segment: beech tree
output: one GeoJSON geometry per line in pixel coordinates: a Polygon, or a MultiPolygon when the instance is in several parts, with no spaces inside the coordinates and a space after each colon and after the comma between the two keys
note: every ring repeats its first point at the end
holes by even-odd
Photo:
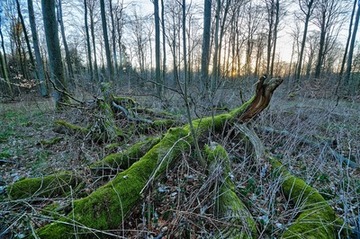
{"type": "Polygon", "coordinates": [[[67,66],[68,76],[70,81],[72,82],[74,77],[74,74],[71,60],[70,55],[70,53],[67,41],[63,19],[62,6],[62,0],[58,0],[57,11],[58,21],[60,26],[60,30],[64,47],[66,64],[67,66]]]}
{"type": "Polygon", "coordinates": [[[40,85],[40,92],[43,97],[48,96],[48,93],[45,81],[45,78],[44,67],[41,55],[38,38],[37,30],[36,25],[36,21],[33,6],[33,2],[32,0],[28,0],[27,2],[28,4],[29,18],[32,36],[34,52],[35,54],[36,65],[36,69],[40,85]]]}
{"type": "Polygon", "coordinates": [[[312,16],[317,0],[300,0],[299,3],[299,7],[301,11],[305,16],[304,23],[304,27],[302,39],[301,44],[300,52],[297,65],[296,74],[295,78],[298,80],[300,77],[302,68],[303,60],[304,53],[307,36],[308,30],[308,25],[310,21],[310,17],[312,16]]]}
{"type": "Polygon", "coordinates": [[[50,64],[50,76],[54,83],[55,90],[53,94],[56,109],[62,109],[64,104],[68,101],[68,96],[65,94],[66,90],[66,84],[65,80],[60,47],[58,33],[58,26],[55,11],[55,0],[42,0],[41,2],[45,34],[47,46],[48,55],[48,59],[50,64]]]}
{"type": "Polygon", "coordinates": [[[155,79],[157,83],[156,87],[158,96],[161,97],[162,91],[162,85],[160,63],[161,62],[160,55],[160,26],[159,9],[159,5],[158,0],[153,0],[154,8],[155,29],[155,79]]]}
{"type": "Polygon", "coordinates": [[[358,2],[358,6],[355,19],[355,22],[351,38],[351,42],[350,44],[346,70],[345,77],[345,82],[349,83],[350,81],[350,77],[353,60],[353,52],[354,52],[356,36],[358,28],[360,15],[360,2],[358,2]]]}
{"type": "Polygon", "coordinates": [[[104,0],[100,0],[101,18],[103,34],[105,49],[107,65],[107,71],[106,69],[107,75],[107,81],[112,81],[113,73],[113,69],[112,65],[110,48],[108,36],[107,25],[106,18],[105,5],[104,0]]]}
{"type": "Polygon", "coordinates": [[[206,90],[208,87],[208,73],[209,69],[210,49],[211,25],[211,10],[212,0],[204,0],[204,4],[203,27],[203,33],[202,48],[201,65],[202,87],[203,85],[206,90]]]}
{"type": "Polygon", "coordinates": [[[317,4],[316,12],[315,16],[315,23],[319,28],[320,32],[319,36],[319,47],[317,57],[315,70],[314,77],[318,79],[321,75],[322,69],[324,65],[325,58],[330,46],[336,39],[337,32],[339,29],[338,25],[340,20],[340,16],[344,13],[341,5],[342,1],[336,0],[320,0],[319,4],[317,4]]]}

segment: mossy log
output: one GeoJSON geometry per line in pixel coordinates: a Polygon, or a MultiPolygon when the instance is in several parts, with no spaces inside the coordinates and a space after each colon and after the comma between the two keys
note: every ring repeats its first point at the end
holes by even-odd
{"type": "Polygon", "coordinates": [[[54,125],[54,131],[58,133],[73,135],[82,135],[82,136],[86,135],[89,131],[87,128],[72,124],[64,120],[55,120],[54,125]]]}
{"type": "MultiPolygon", "coordinates": [[[[193,145],[194,138],[198,139],[205,135],[212,130],[222,130],[227,123],[240,120],[244,123],[256,115],[243,114],[249,111],[249,106],[258,97],[254,96],[247,102],[241,106],[229,112],[212,117],[208,117],[195,120],[191,122],[197,136],[192,138],[189,124],[182,127],[172,128],[168,130],[164,137],[136,162],[127,169],[119,173],[115,178],[86,197],[74,201],[72,211],[61,219],[56,221],[41,228],[36,231],[40,238],[93,238],[97,235],[104,235],[102,230],[117,229],[134,206],[141,200],[142,193],[153,180],[164,173],[166,169],[182,152],[189,151],[193,145]]],[[[268,92],[266,89],[270,87],[273,91],[282,81],[278,79],[273,79],[269,81],[260,81],[258,87],[265,88],[259,93],[268,92]]],[[[256,107],[257,114],[268,105],[259,103],[251,107],[256,107]]],[[[271,93],[266,95],[271,97],[271,93]]]]}
{"type": "Polygon", "coordinates": [[[142,141],[137,143],[133,145],[127,149],[120,152],[107,155],[105,158],[90,165],[90,170],[96,174],[102,173],[100,174],[106,173],[110,171],[121,171],[126,169],[130,167],[134,163],[138,160],[150,149],[156,144],[160,141],[160,137],[150,137],[142,141]]]}
{"type": "Polygon", "coordinates": [[[216,145],[206,146],[205,151],[209,165],[210,171],[219,170],[221,171],[220,183],[217,200],[219,219],[231,223],[231,226],[221,231],[215,238],[232,238],[243,239],[258,238],[255,221],[243,202],[240,200],[235,191],[235,186],[230,177],[230,163],[228,155],[225,149],[217,143],[216,145]]]}
{"type": "Polygon", "coordinates": [[[56,174],[49,175],[44,177],[32,178],[25,178],[14,183],[15,184],[10,185],[7,191],[11,199],[21,199],[31,197],[51,197],[64,195],[68,194],[71,190],[75,189],[82,182],[80,178],[74,175],[73,173],[64,171],[56,174]]]}
{"type": "Polygon", "coordinates": [[[275,174],[283,177],[282,187],[283,191],[287,198],[295,204],[300,206],[300,210],[295,221],[286,229],[281,238],[286,239],[306,238],[321,239],[326,239],[337,238],[336,229],[337,225],[337,221],[334,210],[330,206],[317,190],[306,184],[303,180],[292,175],[284,168],[280,162],[273,158],[269,158],[274,170],[275,174]]]}

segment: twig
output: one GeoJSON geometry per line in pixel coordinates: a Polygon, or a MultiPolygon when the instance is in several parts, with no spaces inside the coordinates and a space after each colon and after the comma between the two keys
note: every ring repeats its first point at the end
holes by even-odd
{"type": "Polygon", "coordinates": [[[127,118],[128,119],[132,121],[148,123],[150,124],[154,122],[152,121],[147,119],[135,117],[131,116],[128,110],[125,108],[117,104],[113,101],[112,102],[112,106],[117,109],[123,112],[127,118]]]}
{"type": "Polygon", "coordinates": [[[84,102],[77,99],[70,94],[66,91],[58,88],[55,84],[50,78],[49,80],[56,91],[57,91],[67,96],[73,100],[81,104],[84,104],[84,102]]]}

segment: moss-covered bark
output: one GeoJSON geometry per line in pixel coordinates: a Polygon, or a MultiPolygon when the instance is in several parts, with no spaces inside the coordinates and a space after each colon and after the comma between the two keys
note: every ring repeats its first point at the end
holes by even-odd
{"type": "Polygon", "coordinates": [[[294,238],[327,239],[336,238],[336,218],[333,210],[326,201],[319,193],[317,190],[306,184],[303,180],[292,175],[285,169],[283,167],[280,162],[273,158],[270,158],[270,162],[274,168],[274,172],[278,175],[283,177],[282,188],[286,196],[295,204],[300,206],[300,210],[296,219],[287,229],[283,234],[281,238],[287,239],[294,238]]]}
{"type": "Polygon", "coordinates": [[[54,131],[60,133],[74,135],[86,135],[89,131],[88,129],[77,125],[72,124],[64,120],[56,120],[54,123],[55,126],[54,131]]]}
{"type": "Polygon", "coordinates": [[[160,137],[150,137],[145,140],[137,143],[125,150],[120,152],[111,154],[107,156],[103,159],[94,163],[94,164],[90,165],[90,169],[97,174],[100,173],[110,171],[115,171],[124,170],[128,168],[135,162],[141,158],[144,154],[156,144],[160,141],[160,137]]]}
{"type": "Polygon", "coordinates": [[[213,147],[206,146],[205,151],[208,158],[210,168],[216,168],[220,166],[222,171],[221,184],[219,188],[219,193],[217,205],[218,205],[220,219],[232,223],[233,225],[221,231],[215,238],[232,238],[243,239],[258,238],[258,236],[256,228],[256,224],[250,213],[244,204],[239,198],[236,194],[234,184],[229,176],[230,172],[230,165],[229,158],[224,148],[218,144],[213,147]]]}
{"type": "Polygon", "coordinates": [[[8,191],[8,195],[13,199],[20,199],[30,197],[51,197],[58,196],[66,194],[70,192],[70,190],[74,189],[81,183],[81,179],[77,177],[70,172],[60,172],[62,173],[53,174],[48,176],[35,178],[27,178],[20,180],[9,186],[8,191]]]}
{"type": "Polygon", "coordinates": [[[190,139],[188,131],[182,128],[169,129],[169,131],[162,140],[145,154],[140,160],[135,163],[128,169],[119,174],[111,181],[88,196],[82,199],[74,201],[74,206],[73,211],[69,213],[69,218],[64,218],[62,222],[52,223],[38,230],[38,235],[42,238],[73,238],[74,228],[78,228],[81,231],[91,233],[82,235],[81,237],[90,238],[94,235],[88,230],[83,230],[75,225],[84,225],[89,228],[93,228],[101,230],[105,230],[119,227],[123,219],[141,198],[140,192],[145,186],[148,180],[151,176],[155,168],[158,168],[156,175],[162,174],[170,162],[179,155],[181,151],[186,150],[189,146],[188,138],[190,139]],[[161,160],[162,164],[158,165],[161,160]]]}

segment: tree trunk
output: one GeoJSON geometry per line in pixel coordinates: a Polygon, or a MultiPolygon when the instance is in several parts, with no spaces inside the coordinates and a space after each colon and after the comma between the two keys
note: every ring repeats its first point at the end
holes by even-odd
{"type": "Polygon", "coordinates": [[[68,70],[68,75],[70,82],[72,82],[73,84],[74,78],[74,74],[71,60],[70,53],[67,42],[66,37],[64,25],[63,21],[62,10],[62,0],[59,0],[58,5],[58,20],[60,25],[60,29],[64,46],[66,63],[68,70]]]}
{"type": "Polygon", "coordinates": [[[267,56],[266,73],[269,74],[270,72],[271,55],[272,45],[273,28],[274,22],[274,8],[273,4],[274,0],[270,0],[270,2],[267,2],[268,14],[268,25],[269,29],[268,29],[267,48],[267,56]]]}
{"type": "Polygon", "coordinates": [[[353,21],[355,13],[356,7],[358,0],[354,0],[354,2],[352,12],[351,14],[349,27],[348,31],[348,35],[346,43],[346,48],[345,46],[344,54],[342,62],[341,67],[339,74],[339,81],[341,81],[344,70],[347,57],[347,55],[349,48],[350,41],[352,33],[352,29],[353,21]]]}
{"type": "Polygon", "coordinates": [[[211,17],[211,10],[212,0],[204,0],[204,23],[203,32],[202,47],[201,68],[201,85],[202,91],[208,89],[208,77],[210,53],[210,47],[211,17]]]}
{"type": "Polygon", "coordinates": [[[113,56],[114,62],[114,66],[113,64],[114,70],[114,75],[117,76],[118,68],[117,54],[116,49],[116,33],[115,29],[116,29],[114,18],[114,14],[112,4],[112,0],[109,0],[109,4],[111,20],[112,30],[111,29],[112,38],[113,56]]]}
{"type": "Polygon", "coordinates": [[[93,70],[92,63],[93,65],[91,51],[90,38],[88,22],[88,13],[87,4],[87,0],[84,0],[84,15],[85,25],[86,39],[87,47],[88,63],[90,76],[90,80],[92,83],[94,79],[93,74],[93,70]]]}
{"type": "Polygon", "coordinates": [[[324,58],[324,52],[326,33],[326,25],[325,27],[326,21],[326,11],[323,10],[321,14],[321,18],[320,37],[319,45],[318,56],[315,70],[315,74],[314,76],[315,78],[319,78],[321,73],[322,66],[324,58]]]}
{"type": "MultiPolygon", "coordinates": [[[[94,5],[93,5],[89,7],[90,23],[90,29],[92,41],[93,52],[94,56],[94,69],[95,77],[96,81],[100,82],[99,73],[97,59],[97,55],[95,39],[95,34],[94,17],[94,5]]],[[[87,1],[89,0],[84,0],[87,1]]]]}
{"type": "Polygon", "coordinates": [[[7,86],[8,95],[11,97],[13,97],[13,93],[11,84],[9,80],[6,64],[3,54],[0,51],[0,57],[1,71],[4,79],[7,86]]]}
{"type": "Polygon", "coordinates": [[[312,16],[313,6],[314,0],[310,0],[307,5],[307,10],[305,18],[304,29],[300,52],[298,65],[296,71],[296,75],[295,79],[297,80],[301,79],[300,78],[302,67],[302,63],[304,52],[306,41],[307,33],[308,29],[308,25],[310,18],[311,14],[312,16]]]}
{"type": "Polygon", "coordinates": [[[166,49],[166,39],[165,22],[165,11],[164,0],[161,0],[161,16],[162,34],[162,38],[163,42],[162,43],[163,54],[162,59],[163,57],[162,74],[162,82],[165,86],[166,70],[166,54],[167,56],[166,49]]]}
{"type": "Polygon", "coordinates": [[[32,47],[31,49],[29,38],[26,29],[25,23],[21,12],[21,8],[20,5],[19,0],[16,0],[17,9],[20,20],[22,26],[25,39],[25,40],[27,47],[30,60],[31,63],[34,67],[35,65],[35,63],[32,52],[32,47]]]}
{"type": "Polygon", "coordinates": [[[101,17],[103,33],[105,49],[107,65],[107,71],[106,69],[107,75],[107,81],[112,81],[113,73],[113,69],[112,65],[110,49],[108,37],[107,26],[106,18],[105,5],[104,0],[100,0],[101,17]]]}
{"type": "Polygon", "coordinates": [[[63,68],[60,48],[58,34],[58,26],[56,18],[55,9],[55,0],[41,0],[42,7],[43,19],[45,31],[46,40],[48,52],[48,56],[50,64],[51,78],[54,82],[54,85],[56,88],[53,95],[56,109],[61,109],[64,103],[68,102],[68,97],[64,93],[66,90],[66,85],[63,68]]]}
{"type": "Polygon", "coordinates": [[[45,79],[44,67],[40,51],[37,32],[36,23],[33,6],[33,1],[31,0],[27,0],[28,4],[29,18],[32,35],[34,51],[35,52],[36,66],[36,70],[38,75],[40,86],[40,92],[43,97],[49,96],[48,95],[48,90],[46,86],[45,79]]]}
{"type": "Polygon", "coordinates": [[[155,28],[155,80],[157,83],[156,87],[157,91],[157,95],[161,98],[163,85],[161,78],[161,74],[160,63],[161,62],[160,55],[160,28],[159,9],[159,5],[158,0],[154,0],[153,2],[154,6],[154,10],[155,28]]]}
{"type": "MultiPolygon", "coordinates": [[[[352,65],[353,58],[353,54],[355,45],[356,36],[358,28],[360,15],[360,3],[358,3],[358,7],[356,15],[354,27],[351,39],[351,41],[349,49],[349,55],[348,55],[346,71],[345,76],[345,81],[350,87],[350,77],[352,65]]],[[[351,88],[355,89],[355,87],[353,87],[351,88]]]]}
{"type": "Polygon", "coordinates": [[[220,24],[220,20],[221,2],[220,0],[217,0],[215,18],[215,23],[214,42],[214,50],[212,68],[212,73],[210,89],[210,99],[213,99],[213,94],[214,96],[217,87],[219,75],[219,50],[220,52],[219,45],[219,38],[220,24]]]}
{"type": "Polygon", "coordinates": [[[278,29],[279,21],[280,15],[279,17],[280,11],[279,0],[276,0],[275,5],[275,21],[274,25],[273,40],[273,46],[271,63],[270,72],[270,77],[272,77],[274,72],[274,67],[275,57],[276,49],[277,39],[278,29]]]}

